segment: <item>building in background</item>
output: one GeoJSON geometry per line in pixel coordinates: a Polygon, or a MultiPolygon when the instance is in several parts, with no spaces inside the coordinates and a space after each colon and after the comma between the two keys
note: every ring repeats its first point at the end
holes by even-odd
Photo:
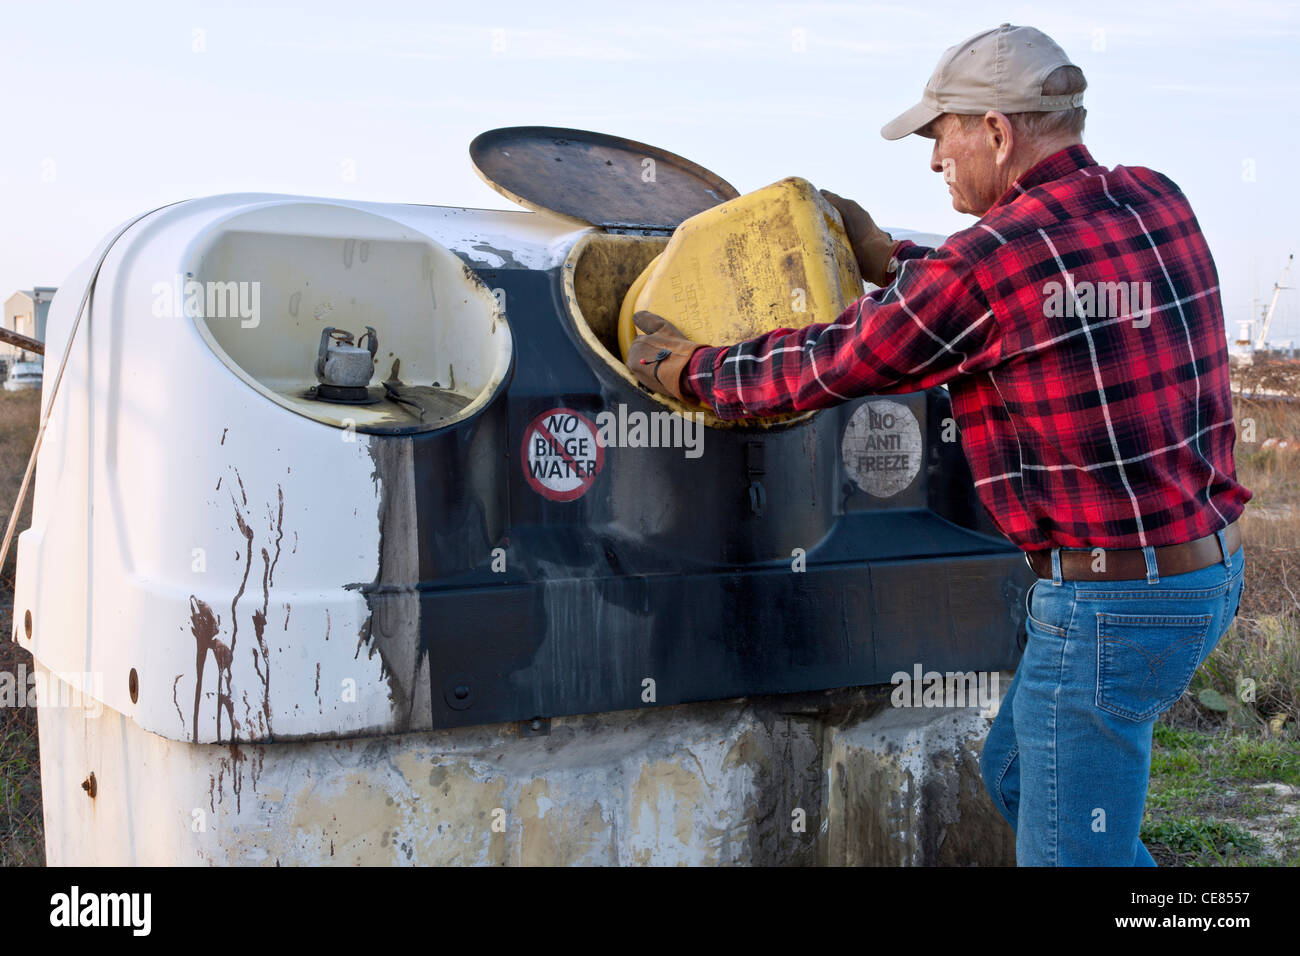
{"type": "MultiPolygon", "coordinates": [[[[4,328],[44,342],[48,309],[56,291],[56,287],[44,287],[38,286],[30,290],[19,290],[9,297],[4,304],[4,328]]],[[[0,359],[6,370],[16,362],[42,362],[44,357],[9,344],[0,342],[0,359]]]]}

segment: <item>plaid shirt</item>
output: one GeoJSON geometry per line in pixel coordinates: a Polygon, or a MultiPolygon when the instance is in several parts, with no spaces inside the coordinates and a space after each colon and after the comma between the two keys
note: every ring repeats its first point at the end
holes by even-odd
{"type": "Polygon", "coordinates": [[[1226,337],[1216,267],[1187,199],[1171,180],[1145,167],[1101,168],[1081,144],[1045,158],[1016,182],[981,219],[934,250],[903,242],[895,281],[851,304],[834,322],[773,331],[737,345],[697,349],[681,379],[683,387],[725,420],[827,407],[862,395],[906,393],[948,383],[953,413],[981,500],[1002,532],[1022,549],[1161,546],[1209,535],[1239,517],[1252,493],[1236,480],[1226,337]]]}

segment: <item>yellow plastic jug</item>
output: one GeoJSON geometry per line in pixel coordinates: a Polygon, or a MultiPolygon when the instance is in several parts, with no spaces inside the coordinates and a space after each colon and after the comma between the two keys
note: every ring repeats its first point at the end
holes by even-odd
{"type": "Polygon", "coordinates": [[[713,345],[725,345],[743,341],[776,328],[797,328],[816,322],[831,322],[864,291],[859,270],[839,214],[806,179],[791,177],[693,215],[678,225],[664,251],[637,277],[623,300],[618,331],[619,345],[625,361],[633,338],[640,334],[633,321],[634,312],[647,310],[664,317],[692,341],[713,345]]]}

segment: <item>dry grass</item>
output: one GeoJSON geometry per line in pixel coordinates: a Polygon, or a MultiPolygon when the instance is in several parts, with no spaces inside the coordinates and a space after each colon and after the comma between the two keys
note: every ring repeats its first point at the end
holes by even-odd
{"type": "MultiPolygon", "coordinates": [[[[0,516],[7,525],[12,504],[16,497],[39,424],[40,397],[39,390],[32,389],[19,392],[0,391],[0,516]]],[[[12,548],[0,573],[0,587],[5,591],[5,602],[11,597],[16,548],[12,548]]],[[[19,530],[29,527],[31,517],[31,500],[30,495],[21,514],[19,530]]],[[[11,629],[7,617],[3,621],[3,634],[11,634],[11,629]]]]}
{"type": "Polygon", "coordinates": [[[1300,582],[1300,451],[1265,447],[1270,439],[1300,439],[1300,402],[1271,399],[1237,400],[1236,405],[1239,433],[1236,457],[1239,478],[1254,494],[1242,520],[1244,545],[1247,557],[1246,586],[1241,609],[1242,618],[1255,619],[1276,615],[1293,615],[1300,612],[1293,595],[1300,582]]]}
{"type": "Polygon", "coordinates": [[[1238,399],[1234,402],[1239,429],[1235,458],[1239,480],[1254,492],[1242,521],[1245,556],[1245,584],[1238,619],[1202,668],[1187,695],[1165,717],[1171,725],[1232,732],[1247,730],[1293,743],[1300,739],[1300,476],[1300,451],[1264,447],[1269,439],[1300,438],[1300,402],[1283,398],[1238,399]],[[1202,692],[1208,688],[1219,693],[1230,705],[1226,711],[1202,705],[1202,692]]]}
{"type": "MultiPolygon", "coordinates": [[[[43,827],[36,713],[35,707],[0,707],[0,866],[38,866],[44,863],[43,827]]],[[[0,671],[12,674],[32,673],[31,655],[6,639],[0,642],[0,671]]]]}
{"type": "MultiPolygon", "coordinates": [[[[0,865],[42,865],[44,853],[36,714],[35,708],[0,706],[0,865]]],[[[0,390],[0,510],[0,522],[7,523],[38,428],[40,395],[38,389],[11,393],[0,390]]],[[[33,663],[29,654],[10,640],[12,633],[13,596],[16,540],[0,572],[0,674],[22,675],[33,673],[33,663]]],[[[21,514],[18,531],[29,526],[31,518],[30,494],[21,514]]]]}
{"type": "Polygon", "coordinates": [[[1251,365],[1244,366],[1234,365],[1233,377],[1235,387],[1244,394],[1256,394],[1262,391],[1280,392],[1292,396],[1300,395],[1300,359],[1256,359],[1251,365]]]}

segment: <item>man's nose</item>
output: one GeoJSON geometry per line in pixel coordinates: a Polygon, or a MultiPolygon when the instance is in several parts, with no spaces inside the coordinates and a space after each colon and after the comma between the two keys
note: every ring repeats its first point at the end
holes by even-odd
{"type": "Polygon", "coordinates": [[[942,162],[940,158],[937,144],[932,152],[931,163],[931,170],[937,173],[942,173],[944,169],[942,162]]]}

